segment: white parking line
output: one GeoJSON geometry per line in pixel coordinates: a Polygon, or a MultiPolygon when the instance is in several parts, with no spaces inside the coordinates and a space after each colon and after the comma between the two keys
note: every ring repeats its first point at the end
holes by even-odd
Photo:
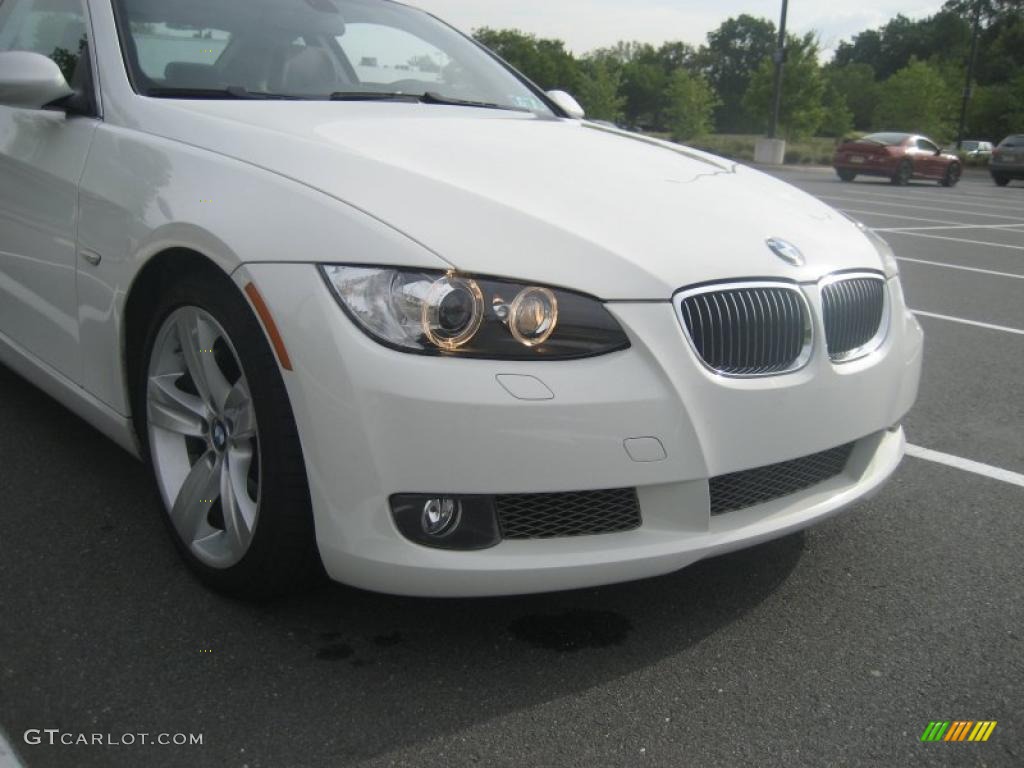
{"type": "Polygon", "coordinates": [[[937,463],[1018,486],[1024,487],[1024,474],[1014,472],[971,460],[935,451],[908,443],[906,451],[907,455],[920,459],[937,463]]]}
{"type": "MultiPolygon", "coordinates": [[[[958,194],[954,197],[942,197],[938,199],[947,204],[966,205],[984,207],[990,210],[995,209],[1005,209],[1016,212],[1021,210],[1021,204],[1002,197],[965,194],[958,194]],[[971,198],[975,200],[984,200],[987,202],[969,202],[963,198],[971,198]]],[[[869,193],[851,189],[851,197],[859,194],[868,195],[872,198],[882,198],[888,200],[901,201],[909,198],[904,194],[887,194],[873,191],[869,193]]],[[[927,196],[917,195],[911,196],[909,199],[920,201],[933,198],[930,191],[927,196]]]]}
{"type": "Polygon", "coordinates": [[[976,321],[950,316],[918,310],[911,310],[915,315],[925,317],[944,320],[946,321],[1003,332],[1020,335],[1024,335],[1024,330],[1018,329],[976,321]]]}
{"type": "Polygon", "coordinates": [[[882,228],[872,228],[877,232],[905,232],[928,231],[959,230],[969,230],[973,229],[988,230],[997,230],[1024,233],[1024,224],[974,225],[976,224],[968,224],[960,225],[955,225],[930,226],[922,227],[904,227],[882,228]]]}
{"type": "Polygon", "coordinates": [[[922,232],[902,231],[896,229],[889,232],[891,234],[948,241],[982,246],[993,247],[1024,251],[1024,246],[998,243],[993,243],[984,241],[927,234],[922,232]]]}
{"type": "Polygon", "coordinates": [[[903,257],[897,257],[897,260],[919,264],[953,269],[972,272],[1001,277],[1024,279],[1024,274],[1009,273],[979,268],[953,264],[903,257]]]}
{"type": "Polygon", "coordinates": [[[943,225],[970,226],[969,222],[953,222],[942,220],[897,214],[890,214],[873,211],[868,211],[839,207],[838,209],[846,213],[858,214],[872,216],[924,222],[943,225]]]}
{"type": "Polygon", "coordinates": [[[906,208],[936,212],[949,213],[990,218],[1007,219],[1024,222],[1024,217],[1017,215],[1013,216],[1004,214],[986,213],[959,209],[943,208],[932,206],[917,205],[909,203],[882,201],[877,202],[869,198],[856,198],[852,196],[838,196],[820,195],[820,199],[845,201],[857,204],[875,204],[889,208],[906,208]]]}

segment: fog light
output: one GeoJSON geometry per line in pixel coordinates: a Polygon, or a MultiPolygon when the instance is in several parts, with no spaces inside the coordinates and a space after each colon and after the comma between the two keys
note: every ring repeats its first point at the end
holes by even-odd
{"type": "Polygon", "coordinates": [[[455,499],[447,497],[431,498],[424,503],[421,521],[423,530],[427,535],[439,537],[451,532],[458,524],[461,511],[461,504],[455,499]]]}
{"type": "Polygon", "coordinates": [[[485,549],[497,545],[501,539],[495,511],[493,497],[484,495],[470,495],[450,496],[427,494],[396,494],[390,498],[393,519],[398,530],[405,538],[422,545],[438,549],[471,551],[485,549]]]}

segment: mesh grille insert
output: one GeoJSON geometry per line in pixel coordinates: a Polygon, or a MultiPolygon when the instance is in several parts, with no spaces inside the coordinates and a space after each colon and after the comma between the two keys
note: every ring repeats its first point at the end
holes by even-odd
{"type": "Polygon", "coordinates": [[[640,527],[642,522],[636,489],[629,489],[543,494],[502,495],[495,498],[500,530],[504,539],[538,539],[603,534],[628,531],[640,527]]]}
{"type": "Polygon", "coordinates": [[[742,509],[786,496],[811,487],[839,475],[845,468],[854,447],[853,442],[817,454],[763,467],[716,477],[710,480],[711,512],[713,516],[742,509]]]}

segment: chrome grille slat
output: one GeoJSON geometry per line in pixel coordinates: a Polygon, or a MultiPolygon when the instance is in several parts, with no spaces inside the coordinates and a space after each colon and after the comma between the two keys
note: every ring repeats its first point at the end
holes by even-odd
{"type": "Polygon", "coordinates": [[[868,354],[880,345],[887,330],[888,320],[888,306],[885,280],[881,275],[869,274],[857,274],[836,277],[823,285],[821,293],[823,318],[829,355],[833,362],[848,362],[868,354]]]}
{"type": "Polygon", "coordinates": [[[766,376],[789,372],[802,366],[809,357],[810,312],[806,301],[796,285],[782,283],[739,283],[703,288],[684,293],[677,301],[679,314],[691,343],[698,355],[711,370],[730,376],[766,376]]]}

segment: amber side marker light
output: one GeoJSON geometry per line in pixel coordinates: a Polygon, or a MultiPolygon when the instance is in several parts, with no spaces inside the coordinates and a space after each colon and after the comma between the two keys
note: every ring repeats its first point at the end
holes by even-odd
{"type": "Polygon", "coordinates": [[[278,328],[262,296],[254,284],[250,282],[244,289],[254,308],[262,321],[280,363],[285,370],[293,371],[292,363],[278,328]]]}

